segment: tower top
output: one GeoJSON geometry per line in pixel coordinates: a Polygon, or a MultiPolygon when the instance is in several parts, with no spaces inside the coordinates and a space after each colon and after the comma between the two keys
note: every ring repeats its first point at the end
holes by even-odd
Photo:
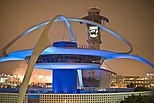
{"type": "Polygon", "coordinates": [[[87,11],[88,13],[89,14],[81,19],[89,20],[100,24],[101,24],[101,20],[102,20],[109,23],[109,19],[101,15],[100,16],[101,9],[100,11],[97,7],[93,7],[91,8],[87,11]]]}
{"type": "Polygon", "coordinates": [[[91,8],[87,11],[89,15],[99,15],[101,10],[97,9],[99,8],[93,7],[91,8]]]}

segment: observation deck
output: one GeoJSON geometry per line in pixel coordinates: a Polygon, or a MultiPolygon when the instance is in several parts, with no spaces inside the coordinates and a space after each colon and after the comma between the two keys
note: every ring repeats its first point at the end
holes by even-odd
{"type": "MultiPolygon", "coordinates": [[[[105,59],[101,56],[93,55],[87,53],[89,52],[82,52],[82,50],[85,50],[77,47],[77,43],[65,41],[62,41],[58,42],[54,42],[52,47],[47,48],[50,50],[44,50],[47,51],[51,50],[52,51],[55,49],[53,48],[61,49],[62,52],[60,53],[56,52],[50,53],[44,53],[40,55],[36,62],[35,67],[36,68],[53,69],[84,69],[95,68],[95,67],[99,69],[102,64],[104,60],[105,59]],[[72,50],[70,51],[66,51],[65,53],[65,49],[72,50]],[[74,52],[77,51],[76,53],[74,52]]],[[[32,56],[26,56],[25,59],[27,62],[28,63],[29,63],[30,57],[32,56]]]]}

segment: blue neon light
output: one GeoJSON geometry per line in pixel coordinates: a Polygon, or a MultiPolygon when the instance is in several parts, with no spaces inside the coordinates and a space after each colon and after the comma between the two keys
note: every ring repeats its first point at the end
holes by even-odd
{"type": "Polygon", "coordinates": [[[131,53],[133,49],[132,45],[126,40],[116,33],[109,29],[97,23],[86,20],[80,19],[68,18],[69,21],[72,21],[85,23],[97,26],[101,29],[111,34],[124,42],[130,47],[130,50],[127,52],[125,53],[131,53]]]}
{"type": "MultiPolygon", "coordinates": [[[[136,56],[128,54],[122,54],[109,51],[101,50],[84,49],[74,48],[62,48],[54,47],[50,47],[46,49],[41,53],[41,55],[50,54],[71,54],[86,55],[98,56],[102,57],[106,60],[108,60],[116,58],[128,58],[138,60],[145,63],[149,65],[153,68],[154,68],[154,65],[152,63],[145,59],[138,56],[136,56]]],[[[19,51],[13,52],[9,54],[8,55],[7,59],[6,57],[0,58],[0,62],[12,60],[20,60],[18,59],[24,60],[27,56],[31,56],[33,51],[34,50],[23,50],[19,51]]],[[[73,68],[77,68],[76,66],[73,68]]],[[[82,66],[78,67],[81,68],[81,67],[82,66]]]]}
{"type": "MultiPolygon", "coordinates": [[[[106,60],[117,58],[128,58],[138,60],[145,63],[149,65],[153,68],[154,68],[154,65],[152,63],[145,59],[138,56],[133,56],[135,55],[126,54],[132,52],[133,48],[131,44],[123,38],[116,33],[109,29],[97,23],[96,23],[86,20],[71,18],[65,18],[64,16],[60,16],[53,22],[58,22],[65,21],[66,24],[70,32],[70,34],[72,38],[72,42],[75,42],[75,37],[74,37],[72,29],[70,24],[69,21],[81,22],[97,26],[101,29],[107,32],[108,32],[124,42],[130,47],[130,51],[123,53],[118,53],[109,51],[101,50],[95,50],[85,49],[81,49],[61,48],[50,47],[44,50],[41,54],[41,55],[46,54],[79,54],[88,55],[101,56],[106,60]]],[[[21,50],[23,51],[18,51],[10,53],[7,57],[0,58],[0,62],[11,60],[24,60],[26,56],[31,56],[33,51],[34,50],[21,50]]],[[[50,21],[46,21],[31,28],[27,30],[19,36],[20,38],[25,35],[39,28],[48,24],[49,22],[50,21]]]]}
{"type": "Polygon", "coordinates": [[[60,69],[56,69],[58,70],[53,70],[53,92],[56,93],[77,93],[77,78],[76,80],[77,76],[77,70],[73,70],[67,69],[64,70],[60,69]]]}
{"type": "Polygon", "coordinates": [[[30,33],[31,32],[39,28],[48,24],[50,22],[48,21],[46,22],[44,22],[35,26],[32,27],[21,34],[23,36],[30,33]]]}
{"type": "MultiPolygon", "coordinates": [[[[73,31],[69,22],[66,17],[62,16],[59,16],[54,22],[64,21],[66,24],[69,30],[70,34],[72,38],[72,42],[75,42],[75,38],[73,32],[73,31]]],[[[47,22],[44,22],[35,26],[34,26],[27,30],[23,33],[22,32],[21,37],[27,34],[28,34],[34,30],[38,29],[39,28],[48,24],[49,22],[50,21],[45,21],[47,22]]]]}
{"type": "Polygon", "coordinates": [[[79,69],[77,70],[84,69],[91,69],[95,68],[96,69],[100,69],[100,67],[101,65],[92,64],[88,63],[90,64],[86,63],[46,63],[40,64],[42,63],[37,63],[36,65],[35,63],[35,68],[42,68],[47,70],[62,69],[79,69]]]}
{"type": "Polygon", "coordinates": [[[154,64],[145,59],[141,57],[129,54],[115,54],[117,55],[113,55],[110,57],[106,58],[106,60],[117,58],[127,58],[137,60],[143,62],[147,64],[153,68],[154,68],[154,64]]]}
{"type": "Polygon", "coordinates": [[[20,58],[16,57],[7,56],[5,57],[0,58],[0,62],[10,61],[17,60],[26,60],[24,58],[20,58]]]}
{"type": "MultiPolygon", "coordinates": [[[[64,47],[66,48],[54,47],[48,47],[48,48],[44,50],[41,54],[41,55],[50,54],[74,54],[85,55],[100,56],[104,58],[107,58],[112,55],[116,54],[118,54],[113,52],[102,50],[98,50],[86,49],[72,48],[68,48],[64,47]]],[[[7,55],[10,55],[8,56],[15,57],[26,58],[27,56],[31,56],[33,51],[34,50],[22,50],[20,51],[13,52],[7,55]]]]}
{"type": "MultiPolygon", "coordinates": [[[[72,42],[75,42],[75,38],[70,24],[66,17],[62,16],[59,16],[58,19],[63,19],[65,22],[69,30],[70,34],[72,38],[72,42]]],[[[57,20],[57,19],[56,18],[56,20],[57,20]]]]}
{"type": "MultiPolygon", "coordinates": [[[[130,48],[131,49],[127,52],[124,53],[128,53],[132,52],[133,48],[131,44],[126,40],[120,36],[116,33],[109,29],[97,23],[86,20],[80,19],[71,18],[67,18],[63,16],[59,16],[54,22],[58,22],[65,21],[66,24],[70,32],[70,34],[72,38],[72,42],[75,42],[75,38],[70,24],[69,21],[80,22],[89,24],[97,26],[101,29],[113,35],[127,44],[130,48]]],[[[35,26],[30,28],[30,29],[27,30],[19,36],[20,38],[25,35],[28,34],[34,30],[38,29],[39,28],[48,24],[49,22],[50,21],[45,21],[47,22],[44,22],[35,26]]]]}

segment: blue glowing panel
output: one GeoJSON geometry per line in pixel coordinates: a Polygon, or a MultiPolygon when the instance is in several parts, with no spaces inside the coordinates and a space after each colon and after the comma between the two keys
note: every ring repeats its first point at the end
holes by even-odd
{"type": "Polygon", "coordinates": [[[77,91],[77,70],[71,70],[65,69],[61,70],[59,69],[55,69],[57,70],[53,70],[53,92],[56,93],[76,93],[77,91]]]}
{"type": "Polygon", "coordinates": [[[73,47],[77,48],[77,43],[75,42],[63,41],[57,41],[59,42],[54,42],[53,45],[55,47],[73,47]]]}
{"type": "Polygon", "coordinates": [[[49,70],[58,69],[91,69],[95,68],[96,69],[100,69],[100,67],[101,65],[92,64],[88,63],[46,63],[40,64],[42,63],[37,63],[35,66],[35,68],[41,68],[49,70]]]}

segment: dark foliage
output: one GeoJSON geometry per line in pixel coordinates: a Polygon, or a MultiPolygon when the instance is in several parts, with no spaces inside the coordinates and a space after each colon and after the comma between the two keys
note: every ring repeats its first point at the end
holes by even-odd
{"type": "Polygon", "coordinates": [[[154,95],[148,96],[143,96],[139,95],[137,96],[131,95],[133,96],[128,96],[130,97],[126,98],[122,101],[119,103],[154,103],[154,95]]]}
{"type": "Polygon", "coordinates": [[[135,84],[133,83],[131,83],[127,85],[127,88],[134,88],[135,86],[135,84]]]}
{"type": "Polygon", "coordinates": [[[133,90],[136,92],[137,91],[149,91],[150,89],[149,88],[141,87],[137,87],[133,90]]]}

